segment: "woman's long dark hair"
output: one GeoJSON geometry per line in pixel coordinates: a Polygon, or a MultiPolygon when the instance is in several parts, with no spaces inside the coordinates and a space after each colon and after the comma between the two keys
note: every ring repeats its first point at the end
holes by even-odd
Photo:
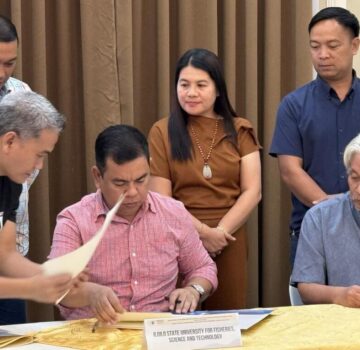
{"type": "Polygon", "coordinates": [[[169,139],[171,147],[171,155],[174,160],[185,161],[191,159],[192,142],[187,129],[188,119],[188,114],[182,108],[179,103],[177,95],[177,85],[180,73],[182,69],[189,65],[193,67],[207,72],[215,84],[218,95],[215,101],[214,108],[215,113],[223,117],[225,131],[233,144],[236,145],[236,132],[233,119],[237,114],[231,105],[228,97],[226,85],[218,57],[212,52],[208,50],[200,48],[195,48],[187,51],[181,56],[177,63],[175,75],[175,90],[173,95],[170,115],[168,127],[169,139]]]}

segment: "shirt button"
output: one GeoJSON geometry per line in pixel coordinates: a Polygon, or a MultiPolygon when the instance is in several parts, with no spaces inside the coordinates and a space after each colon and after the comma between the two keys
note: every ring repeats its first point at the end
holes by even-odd
{"type": "Polygon", "coordinates": [[[342,133],[343,131],[342,127],[341,129],[340,127],[339,132],[342,133]]]}
{"type": "Polygon", "coordinates": [[[136,281],[135,279],[134,284],[137,285],[138,283],[137,279],[136,281]]]}
{"type": "Polygon", "coordinates": [[[343,179],[346,177],[343,175],[340,176],[342,180],[343,179]]]}
{"type": "Polygon", "coordinates": [[[134,251],[132,254],[133,257],[136,257],[136,253],[134,251]]]}

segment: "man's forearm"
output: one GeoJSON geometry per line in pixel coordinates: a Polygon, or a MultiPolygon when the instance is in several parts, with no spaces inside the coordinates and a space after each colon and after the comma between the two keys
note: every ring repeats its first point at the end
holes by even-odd
{"type": "Polygon", "coordinates": [[[29,277],[42,272],[41,265],[35,263],[24,257],[19,253],[15,249],[5,255],[1,262],[1,271],[3,275],[11,277],[29,277]]]}
{"type": "Polygon", "coordinates": [[[35,275],[41,271],[41,266],[23,257],[16,249],[16,226],[14,222],[8,220],[0,232],[0,271],[1,275],[13,277],[29,277],[35,275]]]}
{"type": "Polygon", "coordinates": [[[0,277],[0,298],[7,298],[26,299],[30,298],[32,289],[31,282],[29,279],[23,278],[14,278],[0,277]]]}
{"type": "Polygon", "coordinates": [[[353,285],[345,287],[341,286],[333,286],[321,285],[313,283],[299,283],[298,287],[300,294],[303,299],[304,303],[315,304],[325,303],[330,304],[336,304],[341,305],[347,307],[353,307],[360,308],[360,285],[353,285]]]}
{"type": "Polygon", "coordinates": [[[90,282],[84,282],[77,288],[72,289],[62,301],[61,300],[61,305],[71,308],[76,308],[85,307],[89,305],[90,303],[91,292],[92,292],[95,287],[96,289],[97,284],[90,282]]]}
{"type": "Polygon", "coordinates": [[[314,202],[325,198],[327,195],[317,184],[302,168],[293,171],[281,172],[282,179],[286,184],[292,193],[305,205],[309,207],[313,206],[314,202]]]}
{"type": "Polygon", "coordinates": [[[299,283],[298,288],[302,299],[305,304],[326,304],[339,303],[339,296],[343,288],[343,287],[330,286],[313,283],[299,283]]]}

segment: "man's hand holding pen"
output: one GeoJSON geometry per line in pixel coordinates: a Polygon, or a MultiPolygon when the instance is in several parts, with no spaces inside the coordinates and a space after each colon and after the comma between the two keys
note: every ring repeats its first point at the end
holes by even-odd
{"type": "Polygon", "coordinates": [[[92,287],[89,290],[89,299],[90,303],[89,305],[96,318],[100,321],[106,324],[115,324],[118,320],[118,313],[122,313],[125,311],[120,303],[118,296],[115,293],[110,287],[95,284],[87,283],[92,287]]]}
{"type": "Polygon", "coordinates": [[[186,313],[195,311],[198,305],[200,299],[200,295],[192,286],[186,286],[188,287],[180,288],[176,289],[172,292],[165,299],[169,301],[169,309],[176,313],[186,313]]]}

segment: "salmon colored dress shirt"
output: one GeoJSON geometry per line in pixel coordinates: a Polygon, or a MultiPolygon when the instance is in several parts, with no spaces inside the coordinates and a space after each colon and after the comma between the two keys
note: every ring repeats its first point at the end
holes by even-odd
{"type": "MultiPolygon", "coordinates": [[[[180,273],[184,278],[184,283],[195,277],[201,277],[207,279],[212,285],[215,290],[217,286],[217,271],[216,266],[204,248],[193,225],[191,218],[182,203],[171,198],[163,196],[150,191],[146,201],[133,220],[129,222],[119,216],[115,216],[88,265],[90,272],[89,281],[110,287],[116,292],[123,307],[130,311],[168,311],[168,301],[164,299],[176,288],[176,283],[180,273]]],[[[83,197],[81,201],[65,209],[58,215],[53,240],[51,251],[49,258],[53,258],[72,251],[91,239],[103,223],[108,209],[104,203],[100,191],[83,197]]],[[[89,307],[73,309],[60,306],[61,313],[67,319],[74,319],[94,317],[89,307]]]]}

